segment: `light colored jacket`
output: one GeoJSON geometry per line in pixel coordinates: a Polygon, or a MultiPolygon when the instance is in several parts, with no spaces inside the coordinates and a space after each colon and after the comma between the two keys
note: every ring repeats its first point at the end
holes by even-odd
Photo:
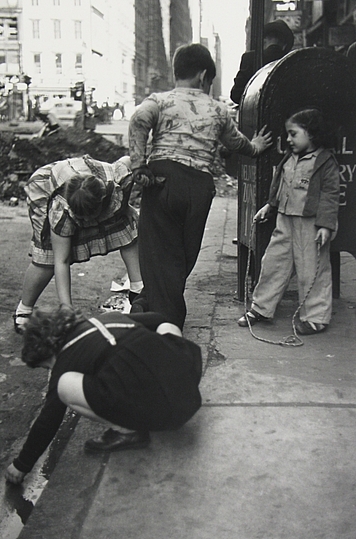
{"type": "MultiPolygon", "coordinates": [[[[339,195],[340,191],[339,170],[339,165],[333,153],[326,149],[323,149],[316,158],[315,164],[310,181],[303,213],[303,217],[316,217],[316,226],[327,228],[334,232],[337,227],[337,219],[339,207],[339,195]]],[[[278,208],[278,204],[277,195],[280,185],[283,166],[290,156],[290,153],[287,153],[277,167],[271,183],[268,202],[273,208],[278,208]]]]}

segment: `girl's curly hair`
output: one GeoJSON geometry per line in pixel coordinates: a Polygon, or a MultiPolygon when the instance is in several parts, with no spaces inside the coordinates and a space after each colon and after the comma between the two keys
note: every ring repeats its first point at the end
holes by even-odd
{"type": "Polygon", "coordinates": [[[57,355],[62,347],[69,333],[80,323],[86,320],[80,311],[66,305],[62,305],[54,311],[46,311],[40,308],[35,309],[28,322],[24,334],[24,344],[22,350],[22,361],[32,368],[38,367],[43,362],[57,355]]]}

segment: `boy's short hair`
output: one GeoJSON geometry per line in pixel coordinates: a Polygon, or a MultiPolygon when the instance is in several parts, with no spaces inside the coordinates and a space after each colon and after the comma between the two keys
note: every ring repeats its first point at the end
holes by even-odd
{"type": "Polygon", "coordinates": [[[198,43],[193,43],[180,46],[176,50],[173,57],[173,67],[174,75],[177,80],[184,80],[193,78],[200,71],[206,70],[206,78],[210,83],[216,77],[216,68],[214,60],[213,60],[209,51],[206,47],[198,43]]]}

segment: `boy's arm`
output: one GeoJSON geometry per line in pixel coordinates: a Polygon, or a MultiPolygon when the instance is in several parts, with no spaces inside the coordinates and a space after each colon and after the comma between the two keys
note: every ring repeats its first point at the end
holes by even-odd
{"type": "Polygon", "coordinates": [[[130,119],[129,128],[129,147],[131,163],[131,168],[133,171],[136,169],[146,165],[147,151],[147,143],[150,131],[154,128],[157,123],[159,111],[158,104],[154,99],[148,98],[138,107],[130,119]]]}
{"type": "Polygon", "coordinates": [[[242,134],[239,130],[227,111],[226,110],[225,120],[225,124],[220,140],[227,149],[237,151],[241,154],[251,157],[255,157],[272,145],[272,138],[270,132],[265,133],[266,127],[265,125],[254,137],[251,142],[244,134],[242,134]]]}

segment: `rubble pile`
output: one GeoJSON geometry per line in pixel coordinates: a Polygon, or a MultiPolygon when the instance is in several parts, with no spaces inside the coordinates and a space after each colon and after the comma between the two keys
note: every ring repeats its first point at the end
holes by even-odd
{"type": "MultiPolygon", "coordinates": [[[[46,164],[71,157],[87,154],[96,159],[111,163],[128,153],[127,148],[117,145],[106,139],[101,135],[92,131],[85,131],[69,127],[59,129],[45,136],[31,139],[19,139],[12,133],[0,132],[0,200],[26,199],[23,188],[27,180],[36,169],[46,164]]],[[[140,193],[136,191],[132,195],[133,200],[139,197],[140,193]]]]}
{"type": "MultiPolygon", "coordinates": [[[[101,135],[92,131],[81,130],[74,127],[60,128],[43,136],[30,139],[22,139],[10,132],[0,131],[0,200],[8,202],[15,206],[18,200],[25,200],[26,196],[24,190],[26,182],[33,172],[43,165],[68,158],[88,154],[93,158],[111,163],[123,156],[128,154],[128,149],[111,142],[101,135]]],[[[218,159],[214,176],[217,197],[236,196],[237,188],[237,179],[227,175],[222,163],[218,159]]],[[[141,187],[134,183],[131,198],[131,204],[138,208],[141,200],[141,187]]]]}

